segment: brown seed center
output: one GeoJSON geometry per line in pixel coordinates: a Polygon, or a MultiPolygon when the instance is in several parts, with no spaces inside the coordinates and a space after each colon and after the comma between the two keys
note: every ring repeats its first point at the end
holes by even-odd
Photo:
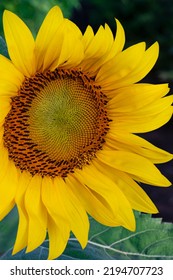
{"type": "Polygon", "coordinates": [[[29,171],[32,175],[39,174],[43,177],[47,175],[53,177],[57,176],[66,177],[69,172],[74,172],[74,168],[82,168],[83,165],[87,164],[94,158],[97,151],[101,149],[104,142],[105,136],[109,128],[109,121],[106,110],[107,98],[95,84],[94,80],[78,70],[67,70],[57,69],[53,72],[49,71],[43,74],[37,73],[34,77],[26,78],[20,89],[18,95],[12,98],[11,109],[5,120],[4,127],[4,144],[9,153],[9,158],[13,160],[18,168],[29,171]]]}

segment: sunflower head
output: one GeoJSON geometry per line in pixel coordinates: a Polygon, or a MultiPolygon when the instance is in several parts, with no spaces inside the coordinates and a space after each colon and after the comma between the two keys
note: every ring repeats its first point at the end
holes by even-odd
{"type": "Polygon", "coordinates": [[[47,234],[49,238],[49,259],[56,258],[64,251],[71,231],[79,241],[82,247],[86,246],[88,237],[89,223],[87,214],[91,215],[99,222],[108,226],[123,226],[130,230],[135,230],[135,221],[132,209],[149,213],[157,213],[156,207],[142,189],[137,182],[141,182],[157,186],[169,186],[170,183],[153,164],[165,162],[173,158],[171,154],[158,148],[136,135],[159,128],[169,120],[172,114],[172,96],[164,97],[170,91],[167,84],[158,85],[139,83],[153,67],[158,57],[158,43],[153,44],[147,51],[144,42],[140,43],[123,50],[125,40],[124,29],[116,19],[117,28],[115,37],[107,25],[101,26],[95,34],[89,25],[83,35],[79,29],[74,23],[64,18],[59,7],[55,6],[49,12],[42,23],[35,40],[26,25],[13,13],[5,10],[3,18],[4,31],[10,59],[0,56],[0,175],[1,182],[0,187],[1,200],[0,205],[0,216],[2,220],[16,204],[19,215],[19,225],[13,254],[26,247],[26,252],[30,252],[36,248],[44,241],[47,234]]]}

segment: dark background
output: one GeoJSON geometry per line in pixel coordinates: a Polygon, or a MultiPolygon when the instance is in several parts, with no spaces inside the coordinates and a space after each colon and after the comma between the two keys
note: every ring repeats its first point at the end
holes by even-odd
{"type": "MultiPolygon", "coordinates": [[[[173,93],[173,0],[108,0],[104,1],[100,0],[70,0],[48,0],[39,1],[35,0],[14,0],[10,1],[0,1],[0,17],[2,18],[3,9],[9,9],[19,15],[28,25],[35,35],[42,20],[49,9],[54,5],[60,5],[66,17],[71,18],[84,33],[87,25],[91,25],[96,33],[100,25],[108,24],[111,28],[114,34],[116,29],[114,17],[119,19],[125,29],[126,37],[126,47],[142,41],[146,42],[148,47],[156,41],[158,41],[160,46],[160,53],[159,58],[155,66],[149,75],[143,80],[152,83],[169,83],[171,88],[170,93],[173,93]]],[[[143,187],[157,206],[160,211],[158,215],[168,222],[173,222],[173,188],[162,188],[143,185],[143,187]]],[[[173,153],[173,119],[167,124],[158,130],[142,135],[142,136],[159,147],[173,153]]],[[[173,183],[173,161],[158,166],[164,175],[173,183]]],[[[0,24],[0,35],[3,35],[2,28],[2,24],[0,24]]]]}

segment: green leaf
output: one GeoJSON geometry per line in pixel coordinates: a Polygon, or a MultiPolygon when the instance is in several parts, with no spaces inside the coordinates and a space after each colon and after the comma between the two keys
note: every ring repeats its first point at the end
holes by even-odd
{"type": "MultiPolygon", "coordinates": [[[[89,239],[87,247],[83,250],[81,248],[77,240],[72,235],[69,241],[66,249],[62,255],[57,259],[70,260],[78,260],[82,259],[97,260],[111,260],[115,259],[120,260],[141,260],[152,259],[156,260],[162,259],[164,260],[173,259],[173,224],[167,223],[162,223],[161,218],[152,218],[151,215],[143,214],[136,212],[135,214],[136,218],[137,228],[135,232],[131,232],[121,227],[117,227],[113,228],[104,226],[98,223],[92,218],[89,220],[91,225],[89,239]]],[[[47,258],[48,252],[48,241],[46,241],[41,246],[31,253],[25,254],[24,250],[14,256],[10,255],[12,250],[10,250],[0,258],[3,259],[40,259],[42,260],[47,258]]]]}
{"type": "Polygon", "coordinates": [[[26,255],[25,250],[23,250],[20,252],[12,256],[12,249],[9,250],[4,254],[0,257],[0,260],[43,260],[47,259],[48,255],[48,249],[43,246],[40,246],[40,247],[33,251],[34,252],[28,253],[26,255]]]}
{"type": "Polygon", "coordinates": [[[9,57],[8,54],[8,52],[6,44],[4,39],[0,36],[0,54],[5,55],[3,56],[9,57]]]}
{"type": "Polygon", "coordinates": [[[1,255],[13,246],[16,236],[18,221],[18,217],[17,210],[15,207],[0,223],[0,255],[1,255]]]}

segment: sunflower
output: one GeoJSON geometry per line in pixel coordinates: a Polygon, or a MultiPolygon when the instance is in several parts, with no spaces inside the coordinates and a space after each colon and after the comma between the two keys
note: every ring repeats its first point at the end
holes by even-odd
{"type": "Polygon", "coordinates": [[[139,43],[124,50],[125,37],[123,28],[118,20],[116,20],[117,27],[115,39],[108,25],[101,26],[95,34],[89,25],[83,35],[79,29],[73,22],[64,18],[59,7],[55,6],[49,11],[42,24],[35,39],[23,21],[10,11],[5,11],[3,17],[4,31],[10,59],[0,56],[0,180],[0,218],[3,219],[16,204],[19,216],[19,223],[16,239],[13,250],[14,254],[25,248],[29,252],[40,246],[48,234],[49,242],[49,259],[53,259],[59,256],[64,251],[71,232],[75,235],[83,248],[87,245],[89,226],[88,214],[101,223],[108,226],[122,226],[132,231],[136,230],[133,209],[148,213],[157,213],[157,209],[151,200],[138,184],[141,182],[156,186],[169,186],[170,183],[153,164],[169,161],[173,157],[169,153],[156,147],[136,134],[147,132],[158,128],[169,120],[172,114],[172,96],[164,97],[170,91],[167,84],[158,85],[138,83],[153,68],[158,56],[158,42],[146,50],[145,42],[139,43]]]}

